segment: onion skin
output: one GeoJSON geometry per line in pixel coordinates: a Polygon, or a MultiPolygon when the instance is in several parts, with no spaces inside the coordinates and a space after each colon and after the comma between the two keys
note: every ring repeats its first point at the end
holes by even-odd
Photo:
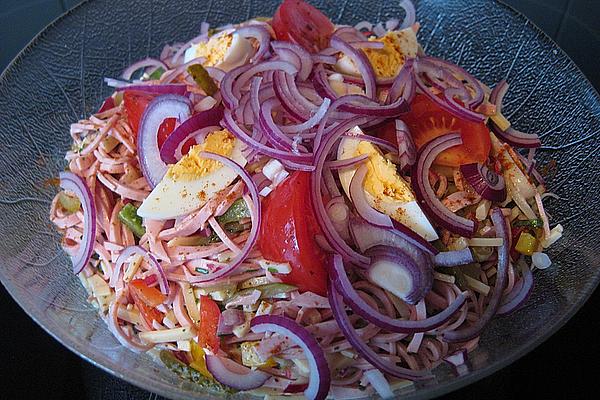
{"type": "Polygon", "coordinates": [[[60,182],[60,187],[64,190],[75,194],[82,205],[84,217],[84,230],[80,245],[77,254],[71,257],[73,265],[73,273],[78,274],[87,266],[94,251],[94,244],[96,240],[97,217],[97,213],[94,199],[89,188],[83,179],[74,173],[68,172],[62,172],[59,174],[60,182]]]}
{"type": "Polygon", "coordinates": [[[495,228],[497,237],[503,239],[503,245],[498,248],[498,260],[496,282],[486,308],[479,320],[467,327],[456,330],[443,332],[442,339],[451,343],[468,341],[480,335],[486,325],[493,317],[497,312],[499,308],[503,292],[506,286],[508,277],[507,275],[509,263],[510,241],[510,229],[500,208],[496,207],[491,211],[491,218],[495,228]]]}
{"type": "Polygon", "coordinates": [[[462,307],[466,300],[466,292],[461,293],[448,308],[434,316],[422,320],[414,321],[396,319],[380,313],[365,302],[356,292],[353,288],[346,274],[341,257],[337,255],[332,255],[327,265],[329,274],[334,286],[344,299],[344,301],[354,312],[375,325],[392,332],[412,334],[419,332],[426,332],[436,328],[442,325],[446,322],[462,307]]]}

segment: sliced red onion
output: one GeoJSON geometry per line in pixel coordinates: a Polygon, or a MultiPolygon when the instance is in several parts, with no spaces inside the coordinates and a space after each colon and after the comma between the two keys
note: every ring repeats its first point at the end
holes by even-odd
{"type": "Polygon", "coordinates": [[[457,266],[464,265],[475,262],[473,255],[469,247],[462,250],[441,252],[434,256],[434,262],[435,266],[440,267],[453,267],[457,266]]]}
{"type": "Polygon", "coordinates": [[[167,172],[167,166],[161,159],[158,144],[157,133],[160,126],[165,119],[170,118],[175,118],[180,122],[184,121],[190,117],[191,112],[190,110],[191,106],[189,101],[186,97],[175,95],[161,95],[152,100],[148,105],[142,115],[139,130],[137,147],[141,170],[152,189],[156,186],[167,172]]]}
{"type": "Polygon", "coordinates": [[[302,123],[295,125],[287,125],[281,126],[281,130],[286,133],[295,133],[308,130],[319,124],[326,114],[332,101],[328,98],[325,98],[322,103],[317,110],[309,119],[302,123]]]}
{"type": "Polygon", "coordinates": [[[141,255],[156,271],[156,276],[157,274],[160,289],[163,294],[168,295],[170,290],[166,276],[166,275],[162,267],[155,257],[148,251],[140,246],[136,245],[134,246],[129,246],[122,250],[115,263],[115,266],[112,274],[109,280],[109,285],[114,288],[116,286],[120,276],[123,264],[133,255],[141,255]]]}
{"type": "Polygon", "coordinates": [[[322,66],[319,65],[313,69],[311,79],[316,91],[320,96],[324,98],[328,98],[335,101],[338,97],[337,93],[334,91],[330,84],[325,71],[322,66]]]}
{"type": "Polygon", "coordinates": [[[110,303],[107,318],[107,324],[109,329],[116,339],[125,347],[137,353],[146,352],[155,346],[152,344],[146,344],[136,340],[132,337],[127,336],[120,327],[118,319],[118,312],[120,305],[120,295],[115,300],[110,303]]]}
{"type": "Polygon", "coordinates": [[[367,345],[359,336],[356,332],[344,308],[342,298],[339,294],[333,281],[330,279],[328,282],[328,296],[334,317],[340,329],[348,341],[362,357],[376,368],[385,373],[395,377],[412,380],[421,380],[433,378],[430,371],[425,370],[417,371],[397,366],[396,364],[383,358],[367,345]]]}
{"type": "Polygon", "coordinates": [[[236,79],[243,73],[251,69],[254,66],[251,64],[247,64],[237,67],[227,72],[224,76],[221,81],[220,90],[223,102],[226,108],[231,109],[236,109],[239,104],[239,97],[240,96],[236,97],[233,92],[233,86],[236,79]]]}
{"type": "Polygon", "coordinates": [[[255,63],[261,60],[268,54],[270,39],[271,37],[269,32],[264,26],[258,25],[250,25],[241,27],[236,30],[236,33],[245,38],[255,38],[258,42],[258,50],[250,60],[251,63],[255,63]]]}
{"type": "Polygon", "coordinates": [[[253,138],[240,126],[235,122],[231,110],[227,109],[224,112],[224,118],[221,124],[240,140],[248,146],[261,153],[276,159],[302,163],[310,162],[312,159],[312,154],[295,154],[291,152],[272,148],[261,143],[253,138]]]}
{"type": "Polygon", "coordinates": [[[531,294],[534,286],[534,282],[533,275],[529,267],[525,266],[521,268],[522,272],[522,284],[519,290],[515,296],[511,299],[505,303],[504,303],[498,308],[497,315],[505,315],[510,314],[522,307],[527,300],[531,294]]]}
{"type": "Polygon", "coordinates": [[[97,220],[97,213],[94,199],[89,188],[84,180],[76,174],[69,172],[61,172],[59,175],[61,188],[66,191],[74,194],[79,200],[83,209],[84,221],[83,234],[76,254],[71,257],[73,273],[78,274],[87,266],[93,253],[96,238],[97,220]]]}
{"type": "Polygon", "coordinates": [[[503,202],[506,198],[506,189],[504,179],[502,176],[489,169],[485,164],[473,163],[471,164],[461,165],[460,170],[464,177],[467,181],[479,195],[485,199],[495,202],[503,202]]]}
{"type": "Polygon", "coordinates": [[[330,246],[345,258],[352,260],[359,265],[365,266],[369,266],[369,258],[357,252],[353,249],[340,237],[326,211],[321,194],[321,184],[326,157],[330,152],[334,144],[338,141],[340,137],[350,129],[363,123],[366,119],[358,117],[341,123],[329,134],[325,140],[317,150],[314,159],[315,170],[311,175],[311,199],[313,208],[319,224],[330,246]]]}
{"type": "Polygon", "coordinates": [[[412,180],[412,184],[417,198],[421,206],[430,217],[441,226],[456,234],[466,237],[472,237],[476,230],[477,226],[474,221],[459,216],[449,211],[437,197],[429,181],[429,172],[432,164],[437,156],[445,150],[462,144],[461,133],[450,133],[435,138],[422,148],[419,154],[416,166],[413,167],[412,180]]]}
{"type": "Polygon", "coordinates": [[[420,262],[412,257],[406,252],[396,247],[380,245],[370,248],[365,254],[371,257],[371,264],[367,272],[367,276],[369,280],[410,304],[416,304],[422,300],[431,289],[433,282],[433,268],[430,262],[420,262]]]}
{"type": "Polygon", "coordinates": [[[252,200],[252,204],[248,204],[251,214],[251,219],[252,227],[244,245],[241,250],[229,263],[229,264],[218,270],[208,274],[195,276],[189,279],[190,283],[199,283],[211,281],[224,277],[232,273],[247,257],[256,243],[261,223],[261,204],[258,190],[252,178],[246,170],[238,164],[228,158],[221,155],[209,152],[201,152],[199,156],[202,158],[214,160],[220,162],[226,167],[230,168],[236,172],[244,182],[252,200]]]}
{"type": "Polygon", "coordinates": [[[269,379],[270,375],[265,372],[258,370],[253,370],[237,363],[229,358],[206,354],[206,369],[211,373],[216,380],[222,384],[237,390],[250,390],[260,387],[269,379]]]}
{"type": "Polygon", "coordinates": [[[448,342],[464,342],[479,336],[487,323],[491,320],[498,310],[500,303],[507,281],[507,273],[509,264],[510,242],[510,229],[500,208],[494,207],[491,213],[491,218],[496,232],[496,236],[503,239],[503,245],[498,248],[498,261],[495,285],[485,310],[479,319],[468,327],[450,331],[443,332],[443,339],[448,342]]]}
{"type": "Polygon", "coordinates": [[[313,67],[313,62],[310,53],[306,51],[303,47],[297,44],[289,42],[279,41],[270,42],[272,47],[282,58],[282,59],[286,60],[284,51],[286,50],[296,55],[296,56],[300,62],[298,75],[298,79],[301,81],[308,79],[313,67]]]}
{"type": "Polygon", "coordinates": [[[506,131],[502,131],[490,118],[490,126],[494,134],[507,143],[514,147],[525,148],[536,148],[541,146],[541,142],[537,134],[530,134],[519,131],[510,127],[506,131]]]}
{"type": "Polygon", "coordinates": [[[360,73],[365,84],[365,91],[367,98],[376,99],[376,83],[375,74],[373,68],[365,54],[365,53],[360,50],[354,48],[349,44],[338,37],[334,36],[331,39],[331,47],[343,53],[350,58],[360,73]]]}
{"type": "Polygon", "coordinates": [[[384,245],[397,247],[410,254],[416,260],[422,259],[427,255],[432,256],[439,253],[437,249],[419,235],[404,225],[394,220],[392,221],[393,225],[393,229],[388,229],[374,226],[360,218],[354,217],[351,220],[350,227],[354,240],[360,251],[364,252],[370,248],[379,245],[384,245]]]}
{"type": "Polygon", "coordinates": [[[162,68],[165,70],[169,69],[162,61],[151,58],[147,58],[136,62],[132,64],[126,69],[122,72],[121,78],[125,80],[130,80],[134,72],[140,69],[149,67],[153,67],[162,68]]]}
{"type": "Polygon", "coordinates": [[[413,26],[416,21],[416,10],[414,4],[409,0],[401,0],[399,4],[405,11],[405,17],[402,23],[397,29],[400,30],[408,28],[413,26]]]}
{"type": "Polygon", "coordinates": [[[409,107],[408,103],[401,97],[391,104],[383,105],[368,99],[361,95],[347,95],[339,97],[346,97],[351,100],[346,103],[347,104],[340,105],[339,110],[358,115],[362,115],[387,118],[396,117],[408,111],[409,107]]]}
{"type": "Polygon", "coordinates": [[[177,163],[176,152],[180,145],[186,141],[199,130],[209,126],[217,126],[223,117],[223,109],[220,105],[194,115],[187,119],[180,125],[167,137],[160,150],[160,158],[167,164],[172,164],[177,163]]]}
{"type": "Polygon", "coordinates": [[[266,315],[262,315],[253,318],[251,322],[251,330],[255,333],[272,332],[290,339],[302,349],[307,359],[310,371],[309,384],[304,393],[307,399],[325,399],[329,391],[331,379],[330,372],[325,355],[318,343],[310,333],[291,319],[282,316],[266,315]]]}
{"type": "Polygon", "coordinates": [[[362,154],[358,156],[345,159],[331,161],[327,161],[325,164],[327,168],[335,170],[342,169],[355,166],[360,163],[369,158],[369,154],[362,154]]]}
{"type": "MultiPolygon", "coordinates": [[[[489,123],[493,132],[504,141],[514,147],[529,148],[536,148],[541,146],[541,142],[537,134],[530,134],[522,132],[510,127],[505,131],[502,131],[490,118],[489,123]]],[[[489,101],[495,105],[497,114],[502,114],[503,100],[508,90],[509,86],[505,80],[501,80],[494,88],[490,94],[489,101]]]]}
{"type": "Polygon", "coordinates": [[[401,170],[408,166],[412,166],[416,162],[417,154],[416,148],[414,142],[407,126],[402,120],[398,119],[395,121],[396,131],[396,136],[398,147],[398,152],[400,159],[400,164],[401,170]]]}
{"type": "Polygon", "coordinates": [[[442,325],[450,319],[462,306],[466,300],[466,292],[462,293],[443,311],[433,316],[420,320],[404,320],[390,317],[381,313],[366,302],[356,291],[349,280],[345,271],[342,259],[335,253],[327,264],[330,277],[335,283],[336,288],[343,297],[346,304],[357,314],[377,326],[392,332],[412,334],[418,332],[426,332],[436,328],[442,325]]]}
{"type": "Polygon", "coordinates": [[[364,187],[364,181],[368,172],[368,167],[364,164],[357,169],[352,178],[349,188],[351,200],[358,214],[364,219],[375,226],[388,227],[393,227],[392,222],[389,216],[378,211],[369,204],[366,195],[364,187]]]}
{"type": "Polygon", "coordinates": [[[157,94],[170,94],[182,96],[186,95],[187,91],[187,85],[183,84],[151,84],[139,85],[136,84],[132,85],[122,86],[115,89],[117,91],[125,91],[129,90],[134,91],[140,91],[148,93],[157,94]]]}

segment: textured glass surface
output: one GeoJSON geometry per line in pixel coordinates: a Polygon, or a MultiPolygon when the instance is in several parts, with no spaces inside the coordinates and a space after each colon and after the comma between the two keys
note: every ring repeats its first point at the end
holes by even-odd
{"type": "MultiPolygon", "coordinates": [[[[50,201],[56,189],[49,182],[65,165],[63,155],[70,143],[69,124],[96,110],[110,90],[102,82],[104,76],[116,77],[131,61],[158,54],[164,44],[186,40],[196,35],[202,20],[218,25],[259,15],[272,15],[278,1],[190,1],[116,1],[109,0],[84,3],[37,36],[0,78],[0,237],[0,278],[11,294],[36,321],[71,350],[118,377],[171,398],[198,398],[200,389],[175,377],[146,355],[139,356],[119,346],[85,300],[85,292],[71,272],[70,263],[59,247],[59,238],[47,218],[50,201]]],[[[559,171],[549,177],[550,188],[562,198],[546,202],[554,223],[563,223],[566,235],[550,252],[555,266],[536,274],[536,289],[526,306],[514,315],[495,319],[483,336],[478,350],[471,357],[472,371],[456,379],[445,366],[435,370],[436,379],[408,393],[406,398],[427,398],[460,387],[505,366],[537,345],[565,323],[594,289],[600,276],[598,252],[599,210],[594,199],[600,191],[599,147],[600,105],[598,94],[567,56],[529,22],[504,5],[491,1],[418,1],[418,15],[423,27],[418,36],[427,53],[457,62],[490,86],[505,77],[512,84],[504,109],[517,128],[541,134],[544,143],[539,160],[544,164],[556,159],[559,171]]],[[[325,11],[337,22],[355,23],[364,20],[378,21],[401,15],[396,1],[316,1],[317,6],[325,11]]]]}

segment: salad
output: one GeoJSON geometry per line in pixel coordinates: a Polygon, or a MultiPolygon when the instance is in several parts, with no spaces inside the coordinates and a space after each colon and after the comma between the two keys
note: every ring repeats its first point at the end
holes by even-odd
{"type": "Polygon", "coordinates": [[[545,250],[561,237],[562,226],[551,226],[543,201],[549,195],[534,158],[539,136],[517,131],[503,115],[502,104],[509,84],[499,81],[491,89],[457,64],[425,54],[417,39],[419,27],[411,1],[401,1],[406,16],[378,24],[335,25],[319,10],[300,0],[284,0],[272,18],[258,18],[213,29],[203,22],[199,36],[187,42],[165,46],[159,57],[141,60],[128,67],[118,79],[104,79],[115,91],[94,115],[71,125],[72,147],[67,153],[68,168],[60,174],[60,190],[51,204],[50,219],[63,234],[62,245],[88,295],[116,339],[129,350],[154,354],[172,371],[209,389],[229,393],[244,391],[263,396],[298,394],[310,399],[363,397],[374,393],[388,399],[396,389],[429,381],[436,366],[447,362],[458,375],[468,369],[468,358],[492,318],[519,310],[533,290],[533,273],[552,265],[545,250]]]}

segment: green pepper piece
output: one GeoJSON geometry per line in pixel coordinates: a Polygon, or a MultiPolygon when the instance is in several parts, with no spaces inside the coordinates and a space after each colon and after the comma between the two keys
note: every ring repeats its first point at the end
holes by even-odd
{"type": "Polygon", "coordinates": [[[219,90],[215,83],[206,70],[201,64],[194,64],[189,66],[188,66],[187,70],[190,74],[194,80],[203,90],[207,95],[211,96],[219,90]]]}
{"type": "Polygon", "coordinates": [[[532,220],[519,220],[513,223],[513,226],[518,227],[528,227],[536,229],[539,228],[543,228],[543,221],[540,219],[534,219],[532,220]]]}
{"type": "Polygon", "coordinates": [[[248,288],[241,290],[228,300],[227,303],[228,303],[251,293],[255,290],[259,290],[261,294],[259,299],[273,298],[278,296],[298,289],[296,286],[280,283],[271,283],[267,284],[248,288]]]}
{"type": "Polygon", "coordinates": [[[78,197],[70,195],[63,191],[59,195],[58,200],[62,208],[70,214],[77,212],[81,208],[81,203],[78,197]]]}
{"type": "Polygon", "coordinates": [[[199,372],[185,364],[175,357],[171,351],[165,350],[161,350],[159,354],[161,360],[166,367],[183,379],[191,381],[206,389],[213,391],[230,394],[237,392],[233,389],[225,386],[214,380],[208,378],[204,376],[199,372]]]}
{"type": "Polygon", "coordinates": [[[131,203],[127,203],[121,210],[118,215],[121,222],[131,230],[136,237],[141,238],[145,233],[145,229],[142,224],[142,218],[137,215],[137,208],[131,203]]]}
{"type": "Polygon", "coordinates": [[[165,71],[162,67],[158,67],[153,73],[149,75],[147,80],[156,80],[160,79],[162,75],[165,71]]]}
{"type": "Polygon", "coordinates": [[[226,225],[233,222],[238,222],[242,219],[251,217],[250,211],[244,199],[240,198],[233,202],[229,209],[220,216],[216,217],[216,220],[222,225],[226,225]]]}

